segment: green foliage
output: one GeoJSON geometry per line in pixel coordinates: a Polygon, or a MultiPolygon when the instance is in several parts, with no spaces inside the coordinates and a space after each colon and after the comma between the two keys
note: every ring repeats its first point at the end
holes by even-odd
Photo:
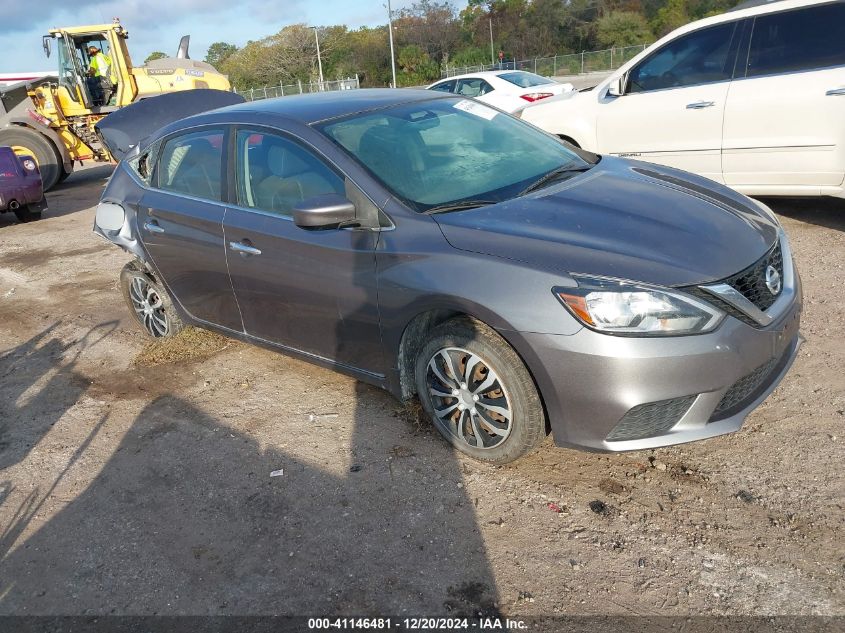
{"type": "MultiPolygon", "coordinates": [[[[470,0],[459,13],[451,0],[415,0],[409,7],[394,11],[394,42],[396,54],[397,82],[401,86],[426,84],[438,78],[442,67],[471,66],[490,63],[491,29],[495,56],[502,50],[507,60],[526,60],[560,54],[647,43],[689,21],[726,10],[739,0],[470,0]]],[[[315,81],[318,75],[314,29],[302,24],[295,24],[263,39],[249,42],[240,49],[225,42],[217,42],[210,47],[206,59],[229,77],[237,89],[315,81]]],[[[324,78],[330,80],[358,75],[363,87],[387,86],[392,82],[388,30],[386,25],[352,30],[342,25],[318,27],[324,78]]]]}
{"type": "Polygon", "coordinates": [[[454,56],[450,58],[448,62],[450,66],[466,66],[485,65],[491,63],[491,55],[489,47],[485,49],[480,47],[470,46],[457,51],[454,56]]]}
{"type": "Polygon", "coordinates": [[[402,48],[397,55],[397,82],[400,87],[427,85],[440,77],[439,67],[420,46],[409,45],[402,48]]]}
{"type": "Polygon", "coordinates": [[[688,23],[692,20],[687,8],[687,0],[668,0],[658,11],[651,24],[653,30],[659,38],[675,29],[688,23]]]}
{"type": "Polygon", "coordinates": [[[205,61],[215,67],[219,66],[229,58],[233,54],[238,51],[238,47],[233,44],[222,42],[216,42],[210,45],[206,54],[205,61]]]}
{"type": "Polygon", "coordinates": [[[153,51],[144,61],[144,65],[151,61],[168,57],[166,53],[159,51],[153,51]]]}
{"type": "Polygon", "coordinates": [[[642,14],[629,11],[612,11],[601,17],[596,24],[596,40],[598,45],[603,48],[632,46],[638,44],[649,43],[653,40],[653,36],[645,18],[642,14]]]}

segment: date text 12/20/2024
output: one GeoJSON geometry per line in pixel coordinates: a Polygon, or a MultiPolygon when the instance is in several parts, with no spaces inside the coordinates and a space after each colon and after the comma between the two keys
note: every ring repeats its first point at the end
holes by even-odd
{"type": "Polygon", "coordinates": [[[308,618],[308,630],[397,630],[420,631],[443,630],[466,630],[486,631],[509,630],[523,630],[528,628],[524,621],[506,618],[494,617],[468,618],[439,618],[416,617],[412,618],[308,618]]]}

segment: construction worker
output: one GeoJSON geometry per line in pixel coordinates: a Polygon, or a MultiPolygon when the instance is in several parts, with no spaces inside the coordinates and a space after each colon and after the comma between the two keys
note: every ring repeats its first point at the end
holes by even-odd
{"type": "Polygon", "coordinates": [[[90,62],[88,83],[91,96],[95,106],[107,105],[114,91],[114,85],[111,59],[98,48],[91,44],[88,48],[90,62]]]}

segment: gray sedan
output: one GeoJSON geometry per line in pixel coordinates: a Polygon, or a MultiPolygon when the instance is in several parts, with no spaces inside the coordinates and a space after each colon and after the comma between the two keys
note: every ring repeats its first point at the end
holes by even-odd
{"type": "Polygon", "coordinates": [[[503,464],[528,452],[551,431],[557,444],[604,451],[642,449],[701,439],[735,431],[783,378],[798,350],[801,289],[785,234],[769,208],[706,179],[668,168],[573,150],[555,138],[484,104],[428,91],[360,90],[241,104],[182,119],[153,134],[120,163],[104,192],[94,231],[136,256],[120,275],[130,312],[152,337],[169,337],[189,323],[306,359],[387,389],[402,400],[418,397],[435,426],[453,446],[477,459],[503,464]]]}

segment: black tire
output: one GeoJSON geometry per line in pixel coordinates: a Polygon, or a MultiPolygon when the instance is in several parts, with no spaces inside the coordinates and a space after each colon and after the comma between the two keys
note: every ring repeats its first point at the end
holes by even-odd
{"type": "Polygon", "coordinates": [[[437,429],[456,449],[480,461],[499,464],[510,462],[524,455],[539,445],[546,435],[545,411],[534,381],[520,357],[510,345],[492,329],[477,320],[461,317],[446,322],[435,328],[417,358],[415,369],[416,386],[421,404],[437,429]],[[463,407],[460,412],[452,410],[452,421],[445,421],[435,413],[435,399],[441,413],[454,405],[463,407]],[[457,385],[449,385],[455,378],[444,361],[443,350],[452,359],[460,381],[454,381],[457,385]],[[451,387],[461,395],[442,397],[432,394],[431,390],[445,393],[451,387]],[[492,411],[491,405],[500,405],[496,409],[509,412],[510,420],[505,424],[506,417],[492,411]],[[431,361],[440,367],[442,379],[430,365],[431,361]],[[484,389],[484,385],[494,378],[491,388],[484,389]],[[471,394],[478,387],[477,395],[471,394]],[[487,430],[496,428],[493,434],[487,430]]]}
{"type": "Polygon", "coordinates": [[[124,265],[120,275],[121,288],[123,296],[135,320],[148,335],[155,338],[166,338],[174,336],[184,328],[184,324],[176,311],[168,294],[161,284],[145,271],[142,265],[137,260],[124,265]],[[144,306],[143,301],[148,302],[144,306]]]}
{"type": "Polygon", "coordinates": [[[62,167],[58,178],[58,183],[62,183],[63,182],[70,176],[72,172],[68,172],[64,170],[64,167],[62,167]]]}
{"type": "Polygon", "coordinates": [[[22,206],[15,210],[14,212],[19,222],[23,223],[40,220],[42,216],[42,211],[31,211],[28,206],[22,206]]]}
{"type": "Polygon", "coordinates": [[[0,131],[0,145],[25,147],[34,156],[39,167],[44,191],[48,190],[56,184],[63,169],[61,162],[58,157],[58,152],[51,141],[37,131],[21,126],[12,126],[0,131]]]}

